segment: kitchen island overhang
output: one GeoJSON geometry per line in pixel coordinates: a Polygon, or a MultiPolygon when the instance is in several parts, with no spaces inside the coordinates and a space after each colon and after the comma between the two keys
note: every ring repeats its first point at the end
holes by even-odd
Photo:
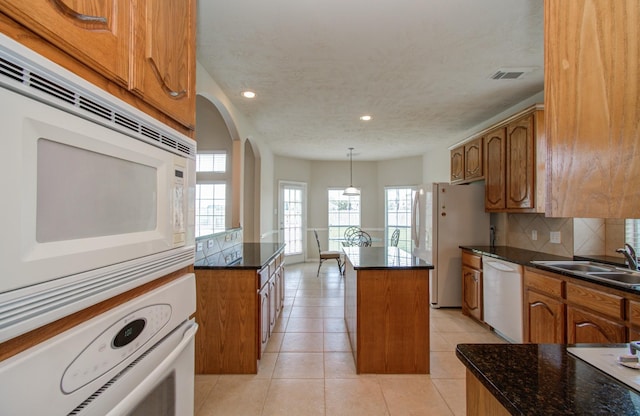
{"type": "Polygon", "coordinates": [[[345,280],[345,320],[356,366],[357,373],[397,374],[428,374],[430,370],[429,338],[429,275],[434,266],[396,247],[346,247],[344,250],[346,259],[345,280]]]}

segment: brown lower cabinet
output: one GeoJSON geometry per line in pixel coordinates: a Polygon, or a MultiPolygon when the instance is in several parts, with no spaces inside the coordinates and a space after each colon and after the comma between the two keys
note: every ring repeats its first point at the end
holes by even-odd
{"type": "Polygon", "coordinates": [[[284,255],[280,253],[260,270],[238,268],[196,269],[197,308],[195,317],[200,327],[196,336],[195,372],[199,374],[257,374],[257,364],[272,334],[278,317],[282,311],[284,299],[284,255]]]}
{"type": "Polygon", "coordinates": [[[526,267],[524,277],[524,318],[525,342],[538,343],[623,343],[640,338],[640,296],[628,292],[533,268],[526,267]]]}
{"type": "Polygon", "coordinates": [[[479,321],[483,320],[483,295],[482,262],[482,257],[472,252],[462,249],[462,313],[479,321]]]}

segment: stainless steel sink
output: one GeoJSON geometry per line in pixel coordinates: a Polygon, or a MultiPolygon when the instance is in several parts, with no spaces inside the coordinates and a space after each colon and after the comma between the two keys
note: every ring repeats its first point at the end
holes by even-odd
{"type": "Polygon", "coordinates": [[[540,265],[553,270],[571,273],[572,274],[594,280],[608,282],[620,286],[636,289],[640,289],[640,272],[605,264],[587,261],[533,261],[532,263],[540,265]]]}

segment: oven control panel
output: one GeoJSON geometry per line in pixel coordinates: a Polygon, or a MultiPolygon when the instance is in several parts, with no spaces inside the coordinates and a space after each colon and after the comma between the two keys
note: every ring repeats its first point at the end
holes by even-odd
{"type": "Polygon", "coordinates": [[[125,360],[145,344],[169,322],[172,310],[169,304],[155,304],[137,310],[129,314],[113,324],[92,341],[72,362],[67,368],[63,375],[61,382],[62,391],[67,394],[71,393],[94,380],[110,370],[125,360]]]}

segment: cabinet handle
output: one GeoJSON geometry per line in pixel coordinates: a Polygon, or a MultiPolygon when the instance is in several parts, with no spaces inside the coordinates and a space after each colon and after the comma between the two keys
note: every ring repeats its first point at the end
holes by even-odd
{"type": "Polygon", "coordinates": [[[52,2],[59,12],[68,17],[72,19],[78,20],[84,23],[96,23],[107,24],[108,21],[106,17],[98,16],[92,16],[79,13],[71,9],[65,4],[60,1],[62,0],[52,0],[52,2]]]}

